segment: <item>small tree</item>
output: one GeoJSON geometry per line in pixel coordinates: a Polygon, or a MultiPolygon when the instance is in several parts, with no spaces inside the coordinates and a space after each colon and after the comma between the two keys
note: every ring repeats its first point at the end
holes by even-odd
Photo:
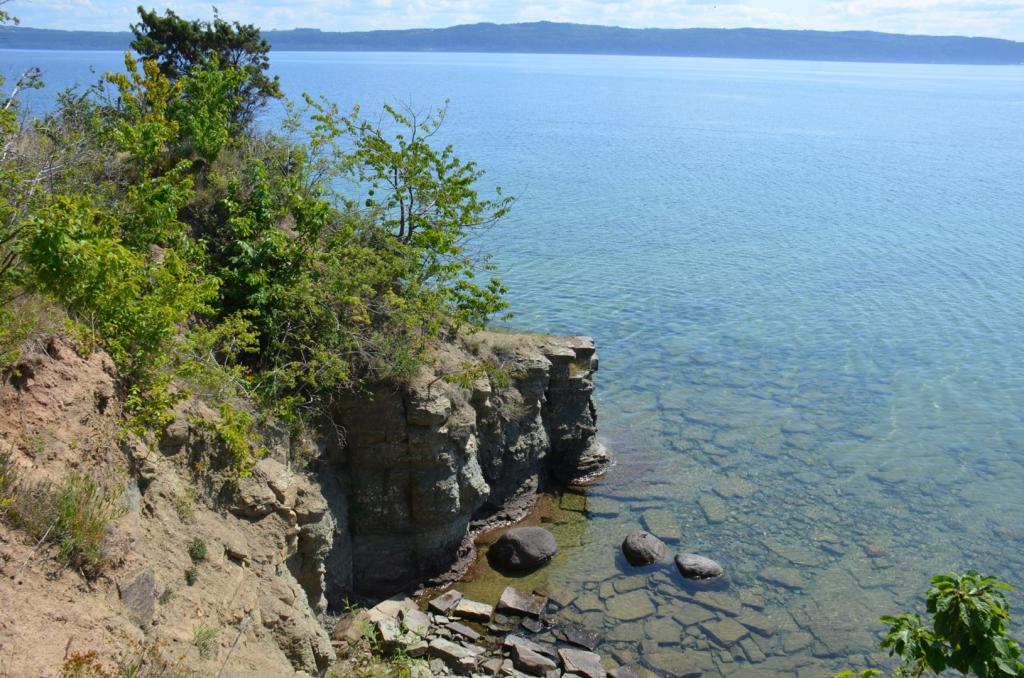
{"type": "MultiPolygon", "coordinates": [[[[1019,643],[1008,636],[1009,606],[1002,591],[1013,588],[994,577],[983,577],[973,570],[962,574],[953,573],[933,577],[927,595],[926,610],[932,615],[931,626],[927,626],[918,614],[910,613],[882,617],[882,622],[889,625],[888,633],[879,646],[901,661],[894,674],[902,678],[917,678],[953,670],[963,675],[973,674],[981,678],[1024,677],[1024,663],[1020,662],[1021,651],[1019,643]]],[[[876,675],[878,671],[871,669],[860,673],[846,672],[839,674],[835,678],[876,675]]]]}
{"type": "Polygon", "coordinates": [[[446,117],[446,107],[426,116],[385,104],[382,118],[374,122],[361,116],[358,109],[348,116],[339,115],[335,105],[306,98],[313,108],[320,139],[341,140],[353,145],[337,151],[344,172],[362,192],[360,200],[349,200],[349,208],[359,210],[394,236],[397,246],[408,252],[410,265],[402,277],[408,294],[434,295],[436,304],[451,312],[453,321],[481,328],[490,317],[508,308],[503,298],[506,289],[498,278],[490,276],[480,285],[476,276],[495,270],[486,258],[469,252],[466,245],[475,230],[492,225],[509,213],[515,198],[503,196],[500,187],[495,188],[495,198],[482,198],[476,188],[485,173],[473,162],[460,160],[451,145],[437,146],[432,144],[446,117]]]}
{"type": "Polygon", "coordinates": [[[187,20],[167,9],[162,17],[154,10],[148,11],[139,6],[140,23],[130,26],[135,37],[130,47],[145,60],[155,59],[161,70],[172,82],[190,73],[198,66],[208,66],[215,62],[219,67],[235,69],[245,74],[246,78],[235,89],[233,96],[237,103],[231,120],[244,128],[252,122],[256,112],[271,99],[283,97],[277,76],[268,76],[270,44],[261,36],[259,28],[251,24],[230,23],[221,18],[215,8],[213,21],[187,20]]]}

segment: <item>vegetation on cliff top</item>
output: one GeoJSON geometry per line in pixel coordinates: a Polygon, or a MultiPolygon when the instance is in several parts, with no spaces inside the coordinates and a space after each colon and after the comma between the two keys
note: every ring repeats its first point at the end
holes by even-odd
{"type": "Polygon", "coordinates": [[[372,120],[313,97],[289,103],[278,133],[259,128],[254,121],[266,103],[283,99],[277,80],[266,75],[269,47],[255,27],[222,21],[200,22],[140,9],[133,47],[143,60],[126,53],[124,71],[107,74],[89,90],[63,92],[54,111],[34,119],[18,111],[19,90],[39,84],[37,73],[26,73],[0,104],[0,341],[5,366],[14,365],[21,345],[35,328],[18,309],[28,303],[59,309],[82,351],[100,347],[111,353],[123,377],[129,411],[138,430],[160,430],[176,401],[195,393],[220,408],[218,428],[234,467],[244,475],[257,450],[248,434],[261,411],[295,423],[322,410],[338,394],[372,380],[403,379],[415,373],[429,346],[447,332],[479,327],[506,308],[502,283],[490,275],[487,262],[469,254],[465,244],[474,229],[493,223],[510,209],[510,198],[482,199],[476,190],[483,171],[433,141],[445,111],[425,115],[391,106],[372,120]]]}

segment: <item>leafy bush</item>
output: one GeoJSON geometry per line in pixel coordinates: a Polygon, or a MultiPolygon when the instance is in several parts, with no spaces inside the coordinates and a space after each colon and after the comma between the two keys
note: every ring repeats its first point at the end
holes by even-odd
{"type": "MultiPolygon", "coordinates": [[[[973,674],[982,678],[994,678],[998,676],[1023,677],[1024,673],[1020,645],[1009,636],[1010,610],[1003,591],[1013,588],[994,577],[982,576],[974,571],[934,576],[927,593],[926,608],[931,617],[931,624],[927,626],[918,614],[906,613],[881,617],[890,628],[880,646],[901,662],[895,672],[897,676],[917,678],[926,675],[938,675],[950,669],[964,675],[973,674]]],[[[877,675],[878,671],[870,669],[861,673],[845,672],[836,677],[877,675]]]]}
{"type": "Polygon", "coordinates": [[[191,560],[197,564],[200,562],[205,561],[207,556],[207,544],[201,539],[197,537],[192,539],[189,546],[188,551],[191,560]]]}

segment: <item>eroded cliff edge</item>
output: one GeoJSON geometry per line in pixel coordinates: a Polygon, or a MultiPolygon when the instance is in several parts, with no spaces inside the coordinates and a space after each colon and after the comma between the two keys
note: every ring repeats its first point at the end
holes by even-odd
{"type": "Polygon", "coordinates": [[[481,333],[446,346],[412,383],[401,387],[381,386],[337,404],[333,419],[337,436],[320,465],[320,477],[339,523],[328,565],[327,597],[337,602],[349,591],[368,596],[384,596],[451,571],[472,554],[468,536],[484,524],[517,519],[530,505],[537,492],[596,473],[608,462],[608,453],[596,439],[597,417],[592,397],[598,361],[591,338],[481,333]]]}
{"type": "Polygon", "coordinates": [[[196,399],[183,403],[160,439],[140,439],[118,425],[123,397],[114,364],[101,352],[82,357],[58,337],[42,342],[0,383],[0,441],[26,487],[80,472],[122,487],[126,514],[111,525],[107,539],[115,558],[99,577],[89,578],[57,563],[53,547],[36,543],[0,519],[0,646],[9,670],[31,675],[57,675],[68,656],[93,651],[109,667],[129,654],[160,649],[193,670],[215,672],[226,661],[230,670],[266,675],[322,671],[335,660],[323,612],[354,598],[380,598],[454,573],[472,556],[471,535],[481,526],[515,519],[530,507],[538,491],[600,471],[609,458],[596,439],[596,413],[592,398],[597,360],[591,339],[482,333],[445,344],[410,384],[377,387],[341,400],[319,430],[291,436],[270,421],[262,430],[267,453],[248,478],[232,479],[215,470],[219,444],[209,429],[219,415],[196,399]],[[217,631],[212,648],[200,653],[194,639],[201,626],[217,631]],[[203,541],[207,554],[200,563],[189,558],[194,541],[203,541]],[[198,571],[193,581],[186,581],[190,567],[198,571]]]}

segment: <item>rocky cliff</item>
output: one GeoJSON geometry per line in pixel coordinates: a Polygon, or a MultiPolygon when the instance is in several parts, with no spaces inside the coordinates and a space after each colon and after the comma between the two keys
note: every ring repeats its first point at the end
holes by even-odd
{"type": "Polygon", "coordinates": [[[321,477],[339,522],[334,547],[328,561],[328,597],[336,602],[348,591],[367,596],[389,595],[417,583],[458,570],[472,554],[470,534],[484,525],[517,519],[529,506],[539,490],[598,472],[607,461],[607,453],[596,439],[596,414],[592,399],[597,361],[593,341],[583,337],[552,337],[483,333],[445,347],[434,363],[405,387],[380,387],[337,404],[332,423],[340,433],[321,466],[321,477]]]}
{"type": "Polygon", "coordinates": [[[0,675],[57,675],[63,663],[91,655],[111,671],[144,657],[203,673],[231,675],[286,675],[294,671],[320,674],[335,658],[320,612],[355,597],[381,597],[457,571],[471,556],[473,530],[520,516],[543,488],[599,471],[608,459],[597,439],[592,376],[598,365],[591,340],[484,333],[445,345],[415,379],[403,386],[379,386],[339,402],[317,435],[289,436],[270,424],[264,430],[267,453],[250,477],[234,481],[209,469],[219,447],[207,424],[219,416],[197,400],[183,403],[160,440],[144,440],[122,430],[120,382],[110,360],[100,352],[83,358],[58,338],[43,343],[0,383],[0,451],[11,460],[25,489],[81,472],[123,489],[126,514],[112,524],[104,541],[115,556],[101,576],[87,577],[59,563],[55,546],[31,540],[11,522],[0,519],[0,675]],[[203,557],[196,558],[196,542],[202,542],[203,557]]]}

